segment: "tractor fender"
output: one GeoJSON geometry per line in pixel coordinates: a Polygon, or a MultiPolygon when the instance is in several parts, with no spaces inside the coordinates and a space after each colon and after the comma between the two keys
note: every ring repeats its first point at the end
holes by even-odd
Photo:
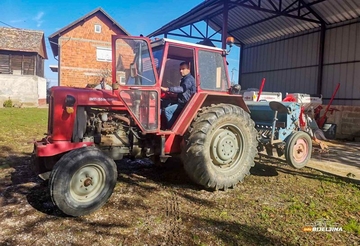
{"type": "Polygon", "coordinates": [[[244,110],[245,112],[250,113],[249,109],[245,103],[241,95],[237,95],[224,93],[214,92],[199,92],[194,94],[186,105],[174,124],[172,131],[177,135],[184,135],[186,131],[197,114],[199,109],[203,107],[208,107],[212,105],[223,103],[229,104],[233,105],[238,106],[244,110]]]}
{"type": "Polygon", "coordinates": [[[244,110],[245,112],[250,113],[250,111],[243,98],[241,95],[227,95],[207,94],[207,96],[204,102],[201,106],[202,107],[210,106],[213,104],[217,104],[224,103],[233,105],[238,106],[244,110]]]}

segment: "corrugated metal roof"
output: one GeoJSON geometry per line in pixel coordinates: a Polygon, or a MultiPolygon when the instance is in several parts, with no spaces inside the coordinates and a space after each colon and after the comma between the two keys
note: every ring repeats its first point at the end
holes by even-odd
{"type": "Polygon", "coordinates": [[[37,53],[44,58],[47,59],[47,56],[45,47],[44,36],[44,32],[35,30],[31,30],[15,28],[0,27],[0,50],[18,51],[27,52],[33,52],[37,53]]]}
{"type": "MultiPolygon", "coordinates": [[[[312,6],[314,10],[319,12],[319,14],[328,24],[332,24],[352,19],[360,17],[360,1],[358,0],[327,0],[329,1],[324,1],[319,3],[315,5],[312,6]]],[[[317,2],[314,0],[312,0],[308,2],[317,2]]]]}
{"type": "MultiPolygon", "coordinates": [[[[228,25],[228,35],[232,36],[239,42],[245,44],[250,44],[258,42],[319,27],[321,24],[328,25],[360,17],[360,0],[282,0],[281,10],[277,0],[261,1],[261,6],[257,5],[259,1],[249,1],[229,0],[228,25]],[[280,16],[279,12],[282,12],[280,16]]],[[[223,12],[224,0],[207,0],[197,6],[180,17],[174,20],[148,35],[150,37],[161,35],[200,21],[208,21],[211,28],[217,31],[222,28],[223,20],[223,12]]]]}

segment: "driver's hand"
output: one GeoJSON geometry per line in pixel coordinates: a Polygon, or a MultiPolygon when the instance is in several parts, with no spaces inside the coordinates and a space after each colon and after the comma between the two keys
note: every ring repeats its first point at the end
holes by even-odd
{"type": "Polygon", "coordinates": [[[161,90],[167,92],[169,91],[169,88],[165,87],[161,87],[161,90]]]}

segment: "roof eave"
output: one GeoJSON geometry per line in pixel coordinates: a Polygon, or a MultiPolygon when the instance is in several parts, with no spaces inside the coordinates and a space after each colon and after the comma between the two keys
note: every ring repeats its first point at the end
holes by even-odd
{"type": "Polygon", "coordinates": [[[98,12],[100,12],[105,16],[116,26],[123,32],[127,35],[129,36],[130,34],[119,24],[112,18],[101,8],[99,7],[87,14],[78,19],[66,26],[54,33],[49,36],[49,40],[50,38],[52,39],[57,37],[57,40],[61,34],[77,24],[82,21],[86,21],[86,19],[95,14],[98,12]]]}
{"type": "Polygon", "coordinates": [[[52,52],[53,52],[54,57],[58,56],[58,40],[59,36],[55,36],[57,37],[50,38],[50,37],[48,38],[52,52]]]}
{"type": "Polygon", "coordinates": [[[43,34],[41,44],[43,48],[43,57],[44,59],[48,59],[47,51],[45,42],[45,38],[43,34]]]}

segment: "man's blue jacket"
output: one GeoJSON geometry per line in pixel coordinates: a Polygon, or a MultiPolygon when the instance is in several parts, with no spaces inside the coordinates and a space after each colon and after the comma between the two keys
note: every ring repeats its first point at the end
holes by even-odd
{"type": "Polygon", "coordinates": [[[175,93],[177,93],[178,97],[178,103],[181,104],[186,104],[189,100],[192,95],[196,92],[195,80],[193,76],[189,73],[180,80],[180,85],[178,86],[169,87],[169,91],[175,93]]]}

